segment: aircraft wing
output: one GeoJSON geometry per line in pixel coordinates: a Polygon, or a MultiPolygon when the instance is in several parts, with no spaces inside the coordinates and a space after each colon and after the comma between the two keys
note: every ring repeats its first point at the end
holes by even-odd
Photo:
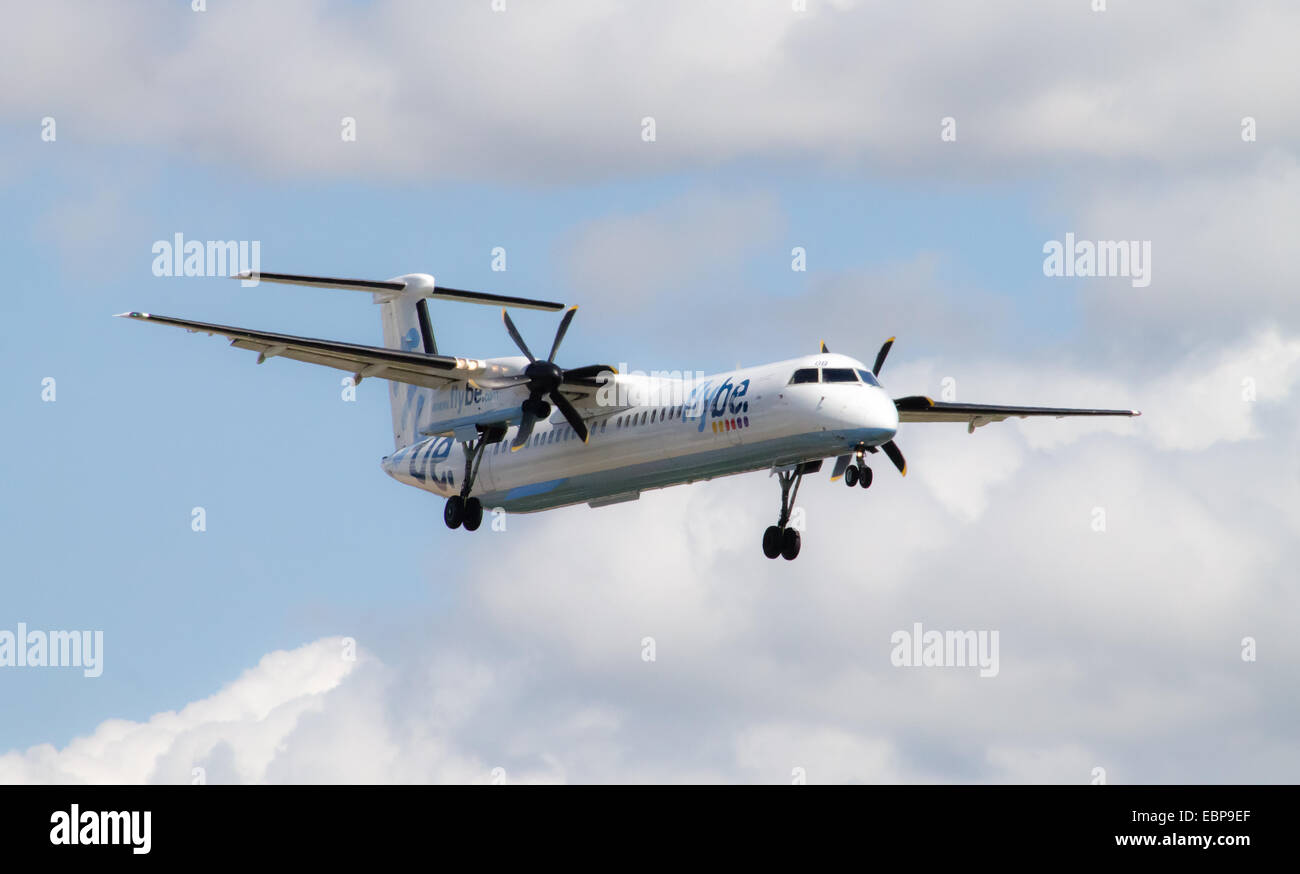
{"type": "Polygon", "coordinates": [[[282,357],[343,370],[365,377],[375,377],[432,388],[445,388],[458,382],[466,382],[478,377],[488,378],[494,376],[491,366],[480,360],[428,354],[260,331],[137,312],[118,314],[126,318],[184,328],[189,331],[224,336],[230,340],[232,346],[259,352],[258,364],[271,357],[282,357]]]}
{"type": "Polygon", "coordinates": [[[1041,417],[1114,416],[1132,417],[1142,415],[1136,410],[1067,408],[937,402],[925,396],[910,396],[895,400],[900,422],[965,422],[970,433],[977,427],[1011,418],[1041,417]]]}

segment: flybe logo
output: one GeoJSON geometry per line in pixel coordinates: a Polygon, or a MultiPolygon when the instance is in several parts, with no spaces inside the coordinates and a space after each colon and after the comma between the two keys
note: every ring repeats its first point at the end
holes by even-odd
{"type": "Polygon", "coordinates": [[[416,445],[399,453],[396,461],[400,463],[409,462],[407,469],[409,476],[417,480],[427,482],[442,482],[448,485],[454,485],[454,477],[450,470],[446,471],[440,476],[436,470],[436,465],[449,457],[454,441],[454,437],[437,437],[416,445]],[[402,453],[409,453],[409,458],[402,453]]]}
{"type": "Polygon", "coordinates": [[[739,415],[744,423],[748,423],[747,416],[742,415],[748,412],[749,406],[746,397],[750,384],[749,378],[735,384],[729,376],[715,387],[711,379],[702,383],[692,392],[686,406],[685,418],[691,419],[698,418],[697,431],[702,432],[707,424],[712,424],[714,432],[720,430],[718,420],[723,419],[729,420],[739,415]]]}

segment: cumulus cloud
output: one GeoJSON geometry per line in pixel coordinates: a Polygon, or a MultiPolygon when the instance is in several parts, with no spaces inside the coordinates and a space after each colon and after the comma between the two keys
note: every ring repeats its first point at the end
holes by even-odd
{"type": "Polygon", "coordinates": [[[697,289],[729,277],[757,249],[770,248],[784,226],[784,217],[775,198],[761,194],[728,195],[717,191],[696,190],[650,209],[628,214],[611,214],[573,229],[562,247],[568,272],[585,297],[600,303],[602,312],[616,318],[629,315],[643,317],[652,312],[666,313],[670,320],[681,317],[672,309],[686,304],[697,289]]]}
{"type": "Polygon", "coordinates": [[[1294,292],[1300,280],[1300,265],[1285,254],[1291,246],[1288,231],[1300,225],[1300,167],[1293,156],[1280,156],[1262,145],[1240,143],[1238,159],[1171,178],[1163,174],[1140,180],[1102,179],[1082,188],[1070,186],[1064,195],[1078,212],[1072,228],[1080,239],[1151,241],[1152,282],[1147,288],[1133,288],[1127,279],[1086,280],[1078,295],[1085,325],[1108,354],[1120,347],[1158,359],[1171,350],[1186,351],[1217,342],[1233,342],[1242,334],[1268,326],[1300,326],[1300,297],[1294,292]]]}
{"type": "Polygon", "coordinates": [[[275,4],[224,2],[197,14],[180,3],[148,15],[113,4],[44,3],[12,10],[0,53],[0,76],[15,85],[0,96],[0,111],[11,118],[59,117],[69,138],[176,150],[279,174],[369,175],[401,179],[510,178],[544,183],[694,167],[743,158],[802,158],[828,167],[985,176],[1078,161],[1153,160],[1184,166],[1224,157],[1239,146],[1240,119],[1257,116],[1263,141],[1282,143],[1300,135],[1297,82],[1274,74],[1289,63],[1297,9],[1281,1],[1226,11],[1216,3],[1117,4],[1102,14],[1083,4],[968,4],[959,0],[904,7],[874,2],[813,3],[801,14],[784,0],[698,4],[687,0],[632,7],[612,2],[517,2],[496,14],[488,4],[428,4],[393,0],[352,8],[294,0],[275,4]],[[957,143],[940,142],[940,119],[957,119],[957,143]],[[641,141],[641,122],[649,115],[658,121],[655,143],[641,141]],[[357,141],[340,140],[342,118],[356,118],[357,141]]]}
{"type": "MultiPolygon", "coordinates": [[[[1113,782],[1293,781],[1300,770],[1291,690],[1300,652],[1290,628],[1300,536],[1295,276],[1280,229],[1295,226],[1296,165],[1276,147],[1300,135],[1296,80],[1275,75],[1291,61],[1292,5],[1124,4],[1096,14],[1085,4],[815,4],[802,16],[785,3],[512,3],[499,15],[486,4],[377,3],[355,9],[293,1],[126,15],[112,5],[37,4],[13,10],[0,43],[0,114],[17,125],[58,117],[61,143],[117,144],[284,177],[491,180],[547,185],[706,171],[726,163],[937,179],[1020,179],[1070,170],[1055,204],[1082,238],[1153,240],[1153,285],[1095,280],[1077,292],[1086,331],[1056,362],[1021,357],[1016,307],[1002,294],[940,281],[944,252],[904,252],[888,264],[811,276],[797,307],[742,284],[758,245],[788,253],[781,205],[765,191],[710,188],[582,224],[563,236],[559,257],[576,286],[680,348],[700,349],[704,332],[670,332],[687,300],[702,324],[726,324],[737,351],[798,337],[869,358],[884,336],[925,337],[947,351],[917,359],[897,348],[885,374],[896,394],[940,394],[943,377],[956,378],[957,400],[1140,407],[1141,421],[1000,423],[968,435],[960,425],[909,425],[898,435],[912,473],[904,480],[882,463],[869,492],[811,479],[799,495],[809,524],[797,563],[763,560],[758,538],[777,513],[775,482],[757,475],[645,494],[639,503],[511,518],[500,548],[483,549],[463,578],[447,581],[448,613],[395,619],[417,643],[344,661],[336,638],[273,654],[208,698],[140,722],[110,719],[59,750],[46,744],[0,756],[1,782],[188,782],[198,766],[215,782],[427,782],[672,780],[786,782],[801,768],[811,783],[946,780],[1087,782],[1099,765],[1113,782]],[[888,663],[890,633],[918,621],[935,628],[1000,630],[1001,671],[995,680],[957,669],[898,669],[888,663]],[[1240,140],[1243,115],[1259,118],[1260,142],[1240,140]],[[943,116],[956,118],[958,141],[939,141],[943,116]],[[1259,641],[1259,662],[1239,658],[1242,638],[1259,641]],[[357,142],[341,141],[342,118],[356,118],[357,142]],[[641,140],[643,117],[656,118],[657,141],[641,140]]],[[[119,204],[112,191],[55,204],[42,231],[90,223],[119,204]]]]}
{"type": "Polygon", "coordinates": [[[0,783],[27,782],[54,783],[77,782],[109,783],[190,782],[192,769],[214,760],[218,774],[232,782],[262,782],[279,749],[306,713],[323,707],[324,696],[343,682],[356,663],[343,658],[342,640],[326,639],[292,652],[278,651],[265,655],[258,665],[210,697],[187,705],[179,711],[159,713],[143,724],[120,719],[106,721],[90,736],[76,739],[61,751],[46,744],[0,757],[0,783]]]}
{"type": "MultiPolygon", "coordinates": [[[[186,782],[192,766],[206,767],[212,782],[745,781],[783,783],[958,781],[1088,782],[1101,766],[1111,782],[1288,781],[1300,772],[1288,692],[1300,653],[1286,622],[1300,604],[1288,582],[1300,541],[1294,461],[1295,379],[1279,380],[1271,417],[1252,423],[1254,464],[1291,475],[1265,495],[1239,469],[1235,447],[1243,435],[1230,425],[1192,446],[1166,440],[1160,428],[1044,442],[1006,422],[967,434],[961,426],[905,425],[899,436],[915,473],[904,480],[883,465],[868,492],[810,478],[799,495],[807,520],[803,553],[795,563],[765,560],[758,537],[776,515],[776,485],[758,475],[648,493],[635,503],[510,518],[500,549],[484,550],[465,579],[443,581],[452,603],[446,614],[408,619],[409,646],[344,662],[337,638],[272,655],[212,697],[141,723],[111,720],[60,750],[45,745],[0,757],[0,781],[186,782]],[[916,622],[938,629],[999,630],[1001,672],[991,680],[960,668],[898,668],[890,664],[891,634],[916,622]],[[1261,660],[1242,661],[1241,640],[1257,639],[1261,660]],[[986,448],[992,470],[964,477],[960,470],[981,465],[986,448]],[[570,567],[572,573],[539,573],[538,567],[570,567]]],[[[1295,340],[1268,336],[1224,360],[1255,363],[1289,355],[1295,340]]],[[[1170,410],[1206,402],[1180,365],[1163,384],[1170,410]]],[[[1022,383],[1033,399],[1088,375],[1046,372],[1022,383]]],[[[1088,423],[1045,422],[1065,433],[1088,423]]]]}

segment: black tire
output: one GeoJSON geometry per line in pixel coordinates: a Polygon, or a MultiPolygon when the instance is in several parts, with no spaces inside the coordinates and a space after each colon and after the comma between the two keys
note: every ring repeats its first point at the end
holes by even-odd
{"type": "Polygon", "coordinates": [[[844,480],[848,487],[853,487],[857,485],[859,478],[859,470],[856,465],[850,464],[846,469],[844,473],[844,480]]]}
{"type": "Polygon", "coordinates": [[[465,503],[462,525],[468,531],[475,531],[480,527],[483,517],[483,508],[480,500],[476,497],[470,497],[465,503]]]}
{"type": "Polygon", "coordinates": [[[449,529],[454,529],[460,527],[464,519],[465,505],[464,499],[457,494],[447,499],[444,509],[444,520],[449,529]]]}
{"type": "Polygon", "coordinates": [[[873,479],[873,475],[872,470],[868,467],[862,466],[859,481],[860,486],[865,489],[871,486],[873,479]]]}
{"type": "Polygon", "coordinates": [[[788,528],[783,531],[780,555],[787,560],[793,560],[798,556],[801,545],[801,537],[799,532],[792,528],[788,528]]]}
{"type": "Polygon", "coordinates": [[[763,538],[763,551],[765,556],[770,559],[774,559],[781,554],[783,540],[782,533],[783,529],[774,526],[770,526],[765,530],[763,538]]]}

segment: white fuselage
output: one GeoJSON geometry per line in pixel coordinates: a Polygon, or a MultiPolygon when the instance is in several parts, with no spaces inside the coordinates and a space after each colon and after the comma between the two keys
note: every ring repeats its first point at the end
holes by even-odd
{"type": "MultiPolygon", "coordinates": [[[[529,441],[513,452],[510,445],[518,429],[511,427],[501,442],[486,446],[472,491],[486,507],[513,512],[530,512],[576,503],[599,505],[634,499],[644,490],[839,456],[861,447],[879,445],[893,438],[899,422],[895,404],[861,362],[844,355],[826,353],[704,377],[675,394],[659,380],[659,396],[650,403],[612,406],[587,421],[591,434],[585,446],[559,414],[537,424],[529,441]],[[858,381],[790,383],[795,371],[810,368],[848,368],[861,375],[858,381]]],[[[446,497],[460,492],[467,462],[462,444],[453,436],[433,436],[404,447],[382,460],[383,470],[397,480],[446,497]]],[[[483,393],[483,403],[518,404],[516,393],[483,393]]],[[[447,423],[464,416],[463,403],[445,403],[447,423]]]]}

